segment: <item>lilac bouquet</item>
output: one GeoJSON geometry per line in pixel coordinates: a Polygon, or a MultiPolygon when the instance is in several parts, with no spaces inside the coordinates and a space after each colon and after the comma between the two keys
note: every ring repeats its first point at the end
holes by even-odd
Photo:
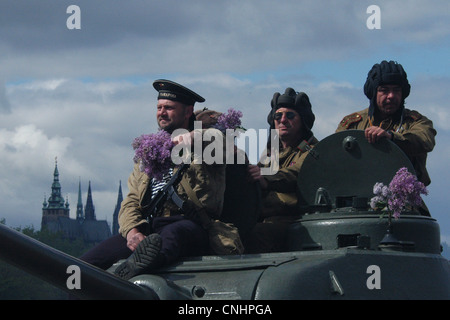
{"type": "Polygon", "coordinates": [[[140,163],[140,170],[146,173],[150,178],[154,178],[157,180],[162,180],[163,176],[169,171],[173,164],[171,157],[171,151],[174,145],[170,134],[163,130],[161,130],[154,134],[144,134],[139,137],[135,138],[132,144],[133,148],[135,151],[135,155],[133,159],[135,163],[140,163]]]}
{"type": "Polygon", "coordinates": [[[241,127],[241,119],[240,119],[243,115],[241,111],[234,110],[233,108],[229,108],[227,113],[222,113],[218,118],[217,122],[213,127],[223,132],[225,132],[227,128],[228,129],[245,129],[241,127]]]}
{"type": "Polygon", "coordinates": [[[371,207],[376,210],[381,210],[385,208],[391,211],[395,219],[398,219],[402,210],[409,204],[418,206],[422,204],[421,194],[427,195],[428,191],[423,183],[417,180],[417,178],[408,171],[406,167],[400,168],[388,186],[386,186],[382,183],[377,182],[374,186],[373,191],[375,195],[371,200],[371,207]]]}

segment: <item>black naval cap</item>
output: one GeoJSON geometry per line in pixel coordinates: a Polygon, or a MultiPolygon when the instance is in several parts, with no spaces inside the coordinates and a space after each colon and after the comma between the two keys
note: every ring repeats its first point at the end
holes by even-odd
{"type": "Polygon", "coordinates": [[[183,103],[187,105],[193,105],[197,102],[204,102],[205,99],[193,91],[175,82],[168,80],[160,79],[153,82],[153,87],[159,92],[158,99],[166,99],[183,103]]]}

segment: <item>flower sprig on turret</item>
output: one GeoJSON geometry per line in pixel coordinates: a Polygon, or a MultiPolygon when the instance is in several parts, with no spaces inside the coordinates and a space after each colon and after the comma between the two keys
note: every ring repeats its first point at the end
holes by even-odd
{"type": "Polygon", "coordinates": [[[375,183],[373,190],[374,196],[371,200],[371,208],[377,210],[389,210],[396,220],[399,218],[401,213],[408,205],[419,206],[423,203],[421,196],[421,194],[428,195],[428,191],[424,184],[416,179],[418,178],[409,172],[406,167],[401,167],[397,172],[388,186],[387,186],[380,182],[375,183]]]}

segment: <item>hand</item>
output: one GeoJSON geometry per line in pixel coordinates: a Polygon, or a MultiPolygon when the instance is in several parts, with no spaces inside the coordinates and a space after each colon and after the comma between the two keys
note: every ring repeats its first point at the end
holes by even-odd
{"type": "Polygon", "coordinates": [[[130,250],[134,251],[138,245],[145,237],[145,235],[140,232],[137,228],[134,228],[130,230],[127,235],[127,246],[130,250]]]}
{"type": "Polygon", "coordinates": [[[379,127],[375,126],[368,127],[370,128],[365,129],[365,136],[369,143],[374,143],[383,138],[390,139],[392,139],[392,134],[379,127]]]}
{"type": "Polygon", "coordinates": [[[267,189],[268,184],[266,179],[261,175],[261,168],[255,165],[248,165],[248,169],[247,170],[250,181],[254,182],[259,181],[260,184],[263,189],[267,189]]]}
{"type": "Polygon", "coordinates": [[[191,145],[194,137],[194,132],[192,131],[190,132],[173,137],[172,141],[175,145],[182,144],[187,145],[191,145]]]}

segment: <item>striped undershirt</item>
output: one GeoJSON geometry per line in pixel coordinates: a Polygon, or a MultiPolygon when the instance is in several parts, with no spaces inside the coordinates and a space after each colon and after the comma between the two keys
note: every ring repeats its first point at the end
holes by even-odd
{"type": "Polygon", "coordinates": [[[162,180],[156,180],[153,178],[151,182],[151,187],[152,193],[151,198],[153,199],[160,190],[168,183],[171,178],[173,174],[173,168],[170,168],[168,173],[164,175],[162,180]]]}

